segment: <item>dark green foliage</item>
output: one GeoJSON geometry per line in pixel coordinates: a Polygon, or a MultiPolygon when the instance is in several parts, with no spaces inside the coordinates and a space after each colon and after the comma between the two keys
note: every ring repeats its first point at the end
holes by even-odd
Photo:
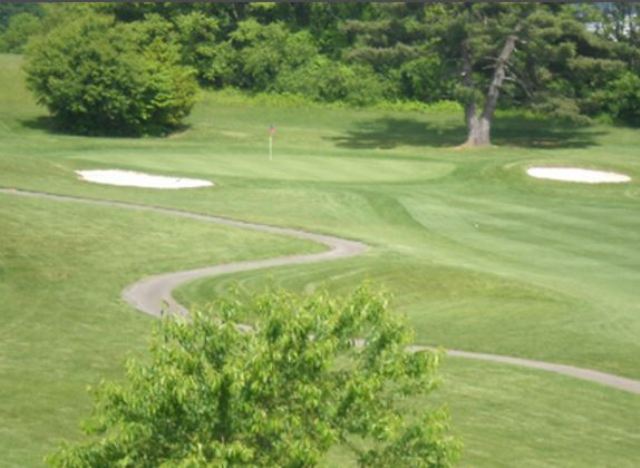
{"type": "Polygon", "coordinates": [[[432,47],[449,70],[448,76],[455,77],[454,95],[465,107],[465,115],[469,132],[467,145],[485,145],[490,143],[490,127],[496,108],[531,106],[550,115],[578,122],[588,121],[587,115],[601,112],[591,94],[616,79],[625,67],[618,44],[591,31],[586,25],[594,19],[591,11],[564,5],[468,3],[463,5],[439,5],[426,8],[424,20],[429,23],[427,38],[432,40],[432,47]]]}
{"type": "Polygon", "coordinates": [[[192,107],[197,89],[192,71],[179,63],[179,48],[155,32],[151,34],[144,24],[114,23],[112,19],[87,12],[83,17],[62,23],[28,48],[26,68],[28,84],[40,103],[46,105],[52,114],[57,125],[65,130],[88,134],[135,135],[150,133],[163,133],[179,126],[192,107]]]}
{"type": "Polygon", "coordinates": [[[266,90],[274,88],[276,78],[281,71],[293,69],[302,66],[318,55],[318,51],[309,32],[290,33],[284,24],[279,22],[263,25],[252,19],[239,23],[237,28],[230,36],[232,45],[238,52],[238,81],[241,86],[253,90],[266,90]]]}
{"type": "Polygon", "coordinates": [[[219,61],[220,24],[218,20],[213,17],[209,16],[197,11],[176,17],[176,27],[178,34],[178,40],[181,45],[182,62],[193,67],[198,73],[199,79],[204,82],[214,82],[216,77],[216,65],[219,61]]]}
{"type": "Polygon", "coordinates": [[[400,80],[400,87],[402,95],[410,99],[425,102],[433,102],[448,99],[453,97],[453,91],[454,83],[448,75],[447,77],[447,71],[442,59],[436,54],[429,54],[404,63],[400,68],[399,72],[400,80]]]}
{"type": "Polygon", "coordinates": [[[395,462],[414,467],[448,467],[455,461],[459,445],[448,436],[447,415],[441,410],[422,409],[412,412],[422,417],[406,419],[401,406],[409,395],[427,394],[434,387],[439,355],[433,352],[412,352],[405,350],[412,337],[402,321],[388,311],[386,298],[361,288],[345,299],[335,300],[322,293],[300,298],[278,291],[243,300],[236,297],[193,315],[192,319],[165,318],[155,334],[149,363],[129,362],[125,384],[105,383],[98,389],[95,414],[88,427],[98,437],[84,444],[66,447],[50,458],[51,465],[68,467],[111,466],[155,467],[160,466],[280,466],[299,467],[316,465],[333,444],[347,444],[363,466],[389,466],[395,462]],[[237,318],[255,317],[253,329],[237,324],[237,318]]]}
{"type": "Polygon", "coordinates": [[[613,81],[601,92],[596,95],[600,99],[602,108],[617,121],[635,126],[640,126],[640,76],[630,72],[626,72],[617,79],[613,81]]]}
{"type": "Polygon", "coordinates": [[[40,32],[42,27],[40,18],[33,14],[24,12],[17,14],[11,17],[4,32],[0,34],[0,52],[21,53],[24,47],[30,38],[40,32]]]}
{"type": "Polygon", "coordinates": [[[42,16],[43,12],[41,5],[34,3],[0,3],[0,33],[6,29],[12,18],[16,15],[27,13],[38,17],[42,16]]]}
{"type": "Polygon", "coordinates": [[[148,12],[143,16],[143,21],[135,22],[151,37],[159,37],[166,41],[175,43],[180,51],[181,62],[195,70],[198,79],[202,85],[221,85],[233,76],[231,64],[234,58],[225,53],[228,49],[228,44],[223,42],[222,24],[221,20],[197,10],[173,16],[168,19],[156,12],[148,12]]]}
{"type": "MultiPolygon", "coordinates": [[[[56,27],[72,12],[78,19],[91,11],[114,16],[113,28],[128,25],[147,36],[176,46],[180,64],[193,68],[200,84],[205,87],[234,87],[254,92],[271,92],[303,95],[313,100],[331,102],[338,100],[360,105],[386,100],[433,102],[456,99],[486,124],[496,108],[530,108],[574,121],[587,122],[588,117],[613,112],[621,119],[603,99],[603,94],[628,71],[640,74],[639,8],[631,4],[583,5],[458,3],[437,5],[354,3],[349,4],[303,3],[196,4],[174,3],[116,3],[112,4],[47,6],[36,10],[45,14],[40,27],[45,32],[56,27]],[[496,60],[510,36],[515,36],[515,45],[503,67],[496,67],[496,60]],[[489,99],[489,86],[504,70],[505,78],[496,81],[498,93],[489,99]],[[468,60],[469,74],[464,72],[464,60],[468,60]]],[[[36,26],[35,18],[24,13],[15,17],[0,46],[4,50],[19,51],[36,26]]],[[[623,121],[633,121],[626,113],[623,121]]]]}
{"type": "Polygon", "coordinates": [[[371,68],[364,65],[349,65],[334,61],[322,56],[320,56],[300,67],[287,69],[279,73],[274,89],[279,92],[300,94],[315,100],[327,102],[342,101],[357,105],[373,104],[384,99],[386,90],[385,85],[374,72],[371,68]]]}

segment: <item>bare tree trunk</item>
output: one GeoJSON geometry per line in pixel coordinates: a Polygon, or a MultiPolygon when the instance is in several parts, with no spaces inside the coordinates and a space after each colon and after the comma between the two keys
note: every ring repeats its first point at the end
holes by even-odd
{"type": "MultiPolygon", "coordinates": [[[[469,97],[465,105],[465,120],[468,131],[468,138],[464,146],[480,146],[489,144],[489,129],[484,130],[484,124],[477,114],[477,106],[474,95],[469,97]]],[[[466,43],[463,46],[463,84],[471,93],[474,88],[472,73],[472,63],[469,49],[466,43]]]]}
{"type": "MultiPolygon", "coordinates": [[[[506,66],[511,56],[515,49],[517,38],[516,34],[511,34],[507,38],[499,56],[496,61],[493,77],[487,92],[484,108],[481,114],[477,116],[476,103],[471,99],[465,107],[465,115],[468,131],[468,137],[465,146],[487,146],[491,144],[491,124],[497,104],[500,91],[506,76],[506,66]]],[[[472,86],[471,77],[471,61],[465,46],[463,52],[463,61],[465,86],[469,84],[472,86]]],[[[520,29],[517,26],[516,32],[520,29]]]]}
{"type": "Polygon", "coordinates": [[[464,146],[476,147],[491,145],[490,136],[491,121],[481,116],[474,116],[471,120],[467,122],[468,132],[467,140],[464,146]]]}

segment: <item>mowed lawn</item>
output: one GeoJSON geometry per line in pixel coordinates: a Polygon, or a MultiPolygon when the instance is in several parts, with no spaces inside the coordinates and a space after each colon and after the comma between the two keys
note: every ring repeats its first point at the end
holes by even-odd
{"type": "MultiPolygon", "coordinates": [[[[186,303],[205,301],[235,282],[251,290],[273,282],[302,292],[322,285],[338,292],[348,290],[363,279],[372,279],[395,295],[394,306],[409,318],[419,342],[474,351],[491,352],[573,364],[640,378],[640,292],[640,164],[638,131],[597,125],[580,128],[518,116],[501,116],[496,125],[494,149],[461,151],[450,148],[465,138],[460,115],[453,112],[417,113],[296,106],[240,97],[231,93],[204,93],[184,132],[162,139],[86,138],[50,132],[46,115],[25,89],[18,56],[0,55],[0,186],[12,187],[168,206],[331,233],[365,241],[373,248],[363,257],[331,263],[282,268],[195,282],[177,293],[186,303]],[[217,186],[207,189],[167,191],[99,186],[78,181],[74,169],[117,168],[211,179],[217,186]],[[631,184],[594,186],[534,180],[524,174],[528,165],[570,165],[621,171],[634,177],[631,184]],[[277,128],[273,162],[267,156],[267,127],[273,123],[277,128]]],[[[143,350],[151,321],[123,305],[119,293],[125,285],[147,274],[244,258],[257,258],[318,249],[310,244],[118,209],[22,199],[0,194],[0,286],[3,302],[0,417],[8,422],[0,433],[1,464],[12,466],[35,465],[58,439],[78,436],[77,421],[89,409],[85,385],[119,374],[124,355],[143,350]]],[[[444,369],[444,383],[435,400],[449,402],[456,430],[466,443],[464,463],[474,466],[540,466],[633,466],[640,455],[640,397],[562,377],[505,366],[448,359],[444,369]]]]}
{"type": "Polygon", "coordinates": [[[0,465],[11,466],[38,465],[47,450],[62,439],[80,435],[79,422],[89,414],[89,397],[85,387],[102,379],[120,376],[126,356],[144,351],[154,320],[133,310],[119,297],[123,287],[149,274],[230,261],[274,256],[289,253],[320,250],[313,244],[149,213],[84,205],[72,202],[52,202],[0,194],[0,288],[2,323],[0,327],[0,410],[0,465]]]}

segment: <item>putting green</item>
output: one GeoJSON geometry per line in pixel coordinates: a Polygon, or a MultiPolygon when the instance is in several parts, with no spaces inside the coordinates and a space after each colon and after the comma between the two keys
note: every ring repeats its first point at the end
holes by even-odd
{"type": "Polygon", "coordinates": [[[209,148],[181,153],[184,149],[175,152],[166,150],[141,158],[134,154],[119,151],[108,154],[96,154],[68,155],[77,165],[104,164],[105,157],[113,167],[128,167],[134,159],[136,167],[163,171],[169,173],[183,170],[208,176],[214,180],[220,176],[247,179],[277,180],[311,182],[342,182],[357,183],[417,181],[441,178],[455,170],[455,165],[441,162],[390,160],[383,159],[371,160],[355,157],[336,158],[324,156],[313,156],[303,153],[293,153],[289,150],[275,156],[273,161],[268,161],[268,155],[255,154],[255,148],[264,144],[263,140],[257,139],[247,149],[248,154],[239,158],[235,153],[224,149],[218,150],[214,144],[209,148]]]}

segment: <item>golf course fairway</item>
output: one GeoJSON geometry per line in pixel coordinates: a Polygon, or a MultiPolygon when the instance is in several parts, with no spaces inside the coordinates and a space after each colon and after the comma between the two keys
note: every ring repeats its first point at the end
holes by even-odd
{"type": "MultiPolygon", "coordinates": [[[[640,164],[638,131],[597,124],[578,128],[525,115],[497,115],[493,148],[461,151],[453,148],[465,139],[461,112],[435,110],[427,113],[290,105],[284,100],[246,97],[232,92],[205,93],[189,119],[189,129],[166,138],[89,138],[51,132],[44,108],[37,106],[24,86],[20,56],[0,54],[0,187],[175,209],[334,236],[368,245],[362,254],[329,262],[291,265],[202,279],[182,285],[174,295],[185,306],[205,302],[233,285],[251,292],[273,283],[299,292],[324,287],[337,294],[369,279],[394,294],[393,308],[408,318],[418,344],[565,364],[640,380],[640,304],[637,286],[640,282],[640,164]],[[176,190],[100,185],[79,180],[75,170],[115,169],[214,181],[213,187],[176,190]],[[625,184],[581,184],[531,178],[525,171],[534,166],[576,167],[626,174],[632,179],[625,184]],[[267,155],[268,124],[278,125],[271,162],[267,155]]],[[[143,356],[154,319],[135,311],[121,297],[122,289],[146,276],[225,263],[321,253],[326,248],[311,241],[190,220],[160,213],[0,194],[0,291],[2,298],[0,416],[5,423],[0,431],[0,466],[42,466],[42,458],[61,441],[80,437],[79,421],[88,415],[91,401],[85,387],[122,375],[122,364],[128,355],[143,356]]],[[[464,442],[462,466],[552,466],[633,466],[640,455],[640,396],[550,372],[449,356],[442,366],[442,387],[424,405],[448,404],[455,432],[464,442]]],[[[346,463],[338,446],[326,463],[346,463]]]]}

